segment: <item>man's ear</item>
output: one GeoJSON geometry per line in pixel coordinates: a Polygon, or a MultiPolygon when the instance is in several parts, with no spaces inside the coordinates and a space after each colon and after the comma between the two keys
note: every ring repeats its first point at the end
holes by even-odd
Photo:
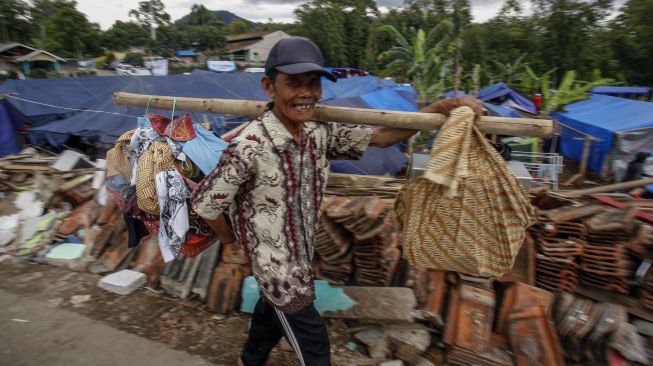
{"type": "Polygon", "coordinates": [[[275,93],[275,89],[273,84],[270,78],[266,75],[262,77],[261,81],[261,85],[263,89],[266,93],[270,99],[274,100],[275,93]]]}

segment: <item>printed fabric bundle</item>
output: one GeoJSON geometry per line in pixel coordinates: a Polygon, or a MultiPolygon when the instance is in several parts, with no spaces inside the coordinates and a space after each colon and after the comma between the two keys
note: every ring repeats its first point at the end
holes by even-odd
{"type": "Polygon", "coordinates": [[[193,124],[189,115],[174,119],[158,115],[148,115],[138,119],[138,128],[127,132],[118,138],[113,149],[107,151],[107,189],[117,201],[123,212],[129,235],[129,247],[137,246],[142,237],[148,234],[156,235],[163,259],[167,262],[175,259],[180,253],[189,256],[195,256],[215,242],[215,235],[205,222],[188,207],[188,200],[195,184],[217,166],[220,156],[228,144],[197,124],[193,124]]]}
{"type": "Polygon", "coordinates": [[[395,213],[403,246],[403,255],[411,264],[433,269],[454,271],[479,276],[498,276],[510,271],[526,234],[526,229],[534,223],[534,213],[524,189],[505,162],[474,124],[474,112],[466,106],[453,111],[439,132],[424,174],[401,190],[395,204],[395,213]]]}

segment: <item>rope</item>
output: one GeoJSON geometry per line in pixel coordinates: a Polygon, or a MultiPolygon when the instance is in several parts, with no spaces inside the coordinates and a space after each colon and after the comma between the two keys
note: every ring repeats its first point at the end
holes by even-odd
{"type": "Polygon", "coordinates": [[[8,94],[2,94],[2,96],[19,100],[26,102],[49,107],[62,109],[83,112],[101,113],[106,114],[117,115],[126,117],[137,118],[137,116],[130,115],[113,112],[85,109],[73,108],[60,106],[39,102],[26,99],[18,97],[8,94]]]}
{"type": "Polygon", "coordinates": [[[149,95],[148,100],[146,107],[145,113],[146,117],[149,111],[149,108],[151,100],[152,100],[152,96],[150,96],[149,95]]]}

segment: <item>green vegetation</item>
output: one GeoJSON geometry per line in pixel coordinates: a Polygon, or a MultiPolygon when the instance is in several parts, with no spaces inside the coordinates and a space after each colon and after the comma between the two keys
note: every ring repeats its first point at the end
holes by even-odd
{"type": "Polygon", "coordinates": [[[444,90],[455,89],[474,94],[482,87],[499,80],[527,95],[543,92],[547,111],[553,111],[570,100],[581,97],[589,86],[610,80],[627,84],[653,86],[653,68],[648,66],[653,57],[653,0],[626,0],[617,13],[613,7],[621,3],[614,0],[531,0],[533,13],[526,15],[519,0],[506,0],[498,15],[484,23],[472,23],[469,0],[406,0],[402,7],[382,13],[373,0],[315,0],[299,5],[294,12],[298,21],[290,25],[272,22],[253,23],[227,12],[209,10],[201,5],[194,5],[188,15],[173,24],[161,0],[142,1],[132,10],[128,21],[116,21],[111,28],[103,32],[76,8],[76,2],[69,0],[3,0],[0,5],[0,42],[10,40],[28,43],[66,57],[75,58],[101,57],[108,51],[128,51],[136,46],[147,53],[170,57],[177,49],[192,49],[216,56],[223,54],[227,35],[266,30],[282,30],[292,35],[302,35],[312,39],[322,48],[328,65],[363,68],[381,76],[389,76],[398,81],[412,83],[419,92],[421,104],[429,102],[444,90]],[[557,100],[546,100],[550,89],[558,89],[557,100]],[[156,29],[156,40],[150,38],[151,25],[156,29]]]}

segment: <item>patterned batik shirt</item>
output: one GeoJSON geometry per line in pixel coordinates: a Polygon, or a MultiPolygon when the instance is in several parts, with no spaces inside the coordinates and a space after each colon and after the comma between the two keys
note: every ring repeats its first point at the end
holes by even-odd
{"type": "Polygon", "coordinates": [[[236,236],[249,258],[262,296],[275,306],[287,313],[294,313],[314,301],[314,278],[311,263],[313,258],[315,234],[320,220],[320,208],[329,168],[329,159],[359,159],[367,147],[372,136],[372,129],[368,127],[339,125],[335,123],[309,122],[304,123],[300,145],[296,142],[290,133],[272,112],[268,111],[244,128],[224,152],[217,168],[201,182],[195,190],[191,199],[192,207],[200,216],[211,220],[215,219],[223,212],[228,213],[236,236]]]}

